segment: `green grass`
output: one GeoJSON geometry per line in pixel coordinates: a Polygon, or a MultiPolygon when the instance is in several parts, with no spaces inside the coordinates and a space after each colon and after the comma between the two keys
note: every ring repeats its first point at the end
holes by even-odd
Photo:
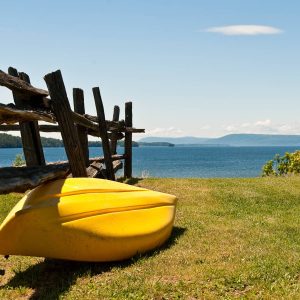
{"type": "MultiPolygon", "coordinates": [[[[135,182],[137,185],[164,192],[175,194],[179,199],[174,230],[170,239],[164,247],[149,254],[120,263],[102,264],[63,262],[39,258],[11,257],[7,260],[0,258],[1,268],[7,271],[0,279],[0,299],[199,299],[300,299],[300,177],[284,178],[221,179],[146,179],[135,182]]],[[[21,195],[13,194],[0,197],[0,219],[4,217],[21,195]]]]}

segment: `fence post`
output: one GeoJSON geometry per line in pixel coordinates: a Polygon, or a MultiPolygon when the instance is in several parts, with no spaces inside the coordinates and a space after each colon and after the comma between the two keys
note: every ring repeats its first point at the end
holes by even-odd
{"type": "MultiPolygon", "coordinates": [[[[80,143],[81,144],[83,153],[85,158],[85,163],[87,167],[89,164],[89,156],[88,139],[87,130],[88,129],[83,126],[79,125],[77,125],[77,129],[80,143]]],[[[74,111],[79,114],[83,115],[85,114],[84,95],[83,90],[78,88],[73,88],[73,93],[74,111]]]]}
{"type": "Polygon", "coordinates": [[[52,73],[47,74],[44,78],[47,85],[52,102],[53,110],[57,121],[60,128],[64,144],[68,158],[73,177],[86,177],[87,175],[85,164],[85,158],[79,141],[77,129],[75,125],[73,120],[72,113],[69,101],[66,92],[61,72],[59,70],[52,73]]]}
{"type": "Polygon", "coordinates": [[[99,88],[94,86],[93,91],[93,92],[95,103],[98,119],[100,135],[102,141],[102,145],[105,162],[106,170],[108,179],[115,180],[115,174],[114,174],[112,161],[108,138],[106,122],[103,104],[99,88]]]}
{"type": "MultiPolygon", "coordinates": [[[[45,160],[41,140],[38,127],[38,121],[31,121],[29,122],[19,122],[24,155],[27,166],[45,165],[45,160]]],[[[9,67],[8,74],[19,78],[28,83],[30,83],[30,77],[25,73],[19,73],[15,68],[9,67]]],[[[22,109],[25,103],[21,96],[17,92],[13,92],[13,97],[17,108],[22,109]]]]}
{"type": "MultiPolygon", "coordinates": [[[[131,178],[132,176],[132,133],[130,132],[125,131],[125,153],[124,172],[124,177],[127,178],[131,178]]],[[[133,122],[132,121],[132,102],[126,102],[125,105],[125,127],[132,127],[133,122]]]]}
{"type": "MultiPolygon", "coordinates": [[[[111,136],[111,140],[110,144],[111,154],[113,155],[117,153],[116,148],[117,150],[117,140],[118,134],[113,132],[111,136]]],[[[119,121],[120,109],[118,105],[114,106],[113,117],[112,121],[117,122],[119,121]]]]}

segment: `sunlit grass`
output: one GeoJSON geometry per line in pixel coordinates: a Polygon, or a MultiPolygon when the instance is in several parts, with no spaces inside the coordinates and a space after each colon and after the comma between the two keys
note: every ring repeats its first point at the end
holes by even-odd
{"type": "MultiPolygon", "coordinates": [[[[175,194],[179,199],[173,235],[165,247],[141,257],[136,257],[126,262],[107,264],[94,264],[52,261],[39,258],[12,257],[8,260],[1,259],[1,268],[6,270],[6,274],[1,278],[0,299],[32,299],[36,298],[47,299],[193,299],[201,298],[210,299],[254,298],[261,299],[300,299],[300,177],[286,178],[219,179],[145,179],[135,182],[137,185],[164,192],[175,194]]],[[[0,219],[4,217],[20,196],[13,194],[0,197],[0,219]]]]}

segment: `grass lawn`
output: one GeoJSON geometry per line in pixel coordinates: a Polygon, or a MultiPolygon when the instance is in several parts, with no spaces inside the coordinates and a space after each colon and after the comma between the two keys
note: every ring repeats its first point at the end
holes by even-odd
{"type": "MultiPolygon", "coordinates": [[[[137,185],[164,192],[175,194],[179,199],[174,230],[170,239],[164,247],[146,255],[125,262],[108,264],[63,262],[40,258],[14,257],[0,259],[0,268],[6,270],[6,274],[0,277],[0,299],[199,299],[232,299],[236,298],[279,299],[300,299],[300,177],[285,178],[221,179],[146,179],[138,181],[137,185]]],[[[12,194],[0,196],[0,216],[2,220],[21,195],[12,194]]]]}

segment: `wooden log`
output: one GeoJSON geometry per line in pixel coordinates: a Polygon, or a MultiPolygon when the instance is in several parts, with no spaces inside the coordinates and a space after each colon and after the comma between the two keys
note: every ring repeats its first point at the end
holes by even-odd
{"type": "MultiPolygon", "coordinates": [[[[89,161],[89,163],[91,163],[95,161],[98,162],[103,163],[105,162],[105,158],[103,157],[93,157],[95,158],[90,158],[89,161]]],[[[115,161],[125,159],[125,156],[124,155],[120,155],[116,154],[111,156],[112,161],[115,161]]]]}
{"type": "MultiPolygon", "coordinates": [[[[39,131],[44,132],[60,132],[59,126],[55,125],[39,125],[39,131]]],[[[20,129],[19,125],[0,125],[0,131],[19,131],[20,129]]],[[[140,133],[144,133],[146,129],[141,129],[131,128],[127,127],[123,132],[140,133]]],[[[89,128],[87,128],[88,134],[96,137],[100,137],[99,128],[97,128],[97,132],[89,128]]],[[[110,128],[107,129],[113,133],[118,133],[118,140],[124,138],[124,135],[122,134],[122,130],[121,132],[112,130],[109,130],[110,128]]],[[[1,103],[0,105],[0,112],[1,110],[1,103]]],[[[110,135],[108,132],[109,138],[110,140],[110,135]]],[[[1,113],[0,115],[0,121],[1,119],[1,113]]]]}
{"type": "Polygon", "coordinates": [[[107,123],[107,127],[110,131],[113,130],[121,131],[125,128],[125,124],[124,120],[122,120],[115,122],[116,121],[111,121],[107,120],[106,123],[107,123]]]}
{"type": "Polygon", "coordinates": [[[139,129],[131,127],[126,127],[124,131],[126,134],[126,132],[131,133],[145,133],[145,129],[139,129]]]}
{"type": "Polygon", "coordinates": [[[27,74],[23,72],[19,72],[19,78],[24,81],[30,84],[31,82],[30,83],[30,79],[28,75],[29,74],[27,74]]]}
{"type": "MultiPolygon", "coordinates": [[[[88,130],[88,134],[92,135],[96,137],[100,137],[100,134],[98,122],[96,122],[92,121],[85,117],[87,115],[82,116],[74,112],[73,113],[73,119],[76,124],[86,127],[88,130]]],[[[114,126],[116,124],[111,124],[111,121],[106,121],[107,126],[107,130],[112,132],[113,131],[121,131],[125,132],[125,126],[123,129],[119,129],[119,128],[114,126]],[[113,125],[114,127],[109,127],[109,125],[113,125]]]]}
{"type": "Polygon", "coordinates": [[[45,166],[21,167],[6,167],[0,169],[0,176],[1,180],[0,187],[0,194],[4,194],[12,192],[24,192],[29,189],[31,189],[50,180],[64,178],[68,175],[69,171],[69,164],[53,164],[45,166]]]}
{"type": "Polygon", "coordinates": [[[87,176],[90,178],[105,178],[105,173],[103,167],[103,162],[98,161],[94,161],[87,169],[87,176]]]}
{"type": "MultiPolygon", "coordinates": [[[[51,109],[50,105],[51,103],[51,99],[44,97],[45,98],[40,98],[41,102],[42,103],[32,105],[27,103],[28,101],[22,103],[25,104],[22,108],[23,110],[32,111],[42,114],[47,114],[52,116],[53,119],[54,117],[51,113],[51,109]]],[[[8,107],[15,108],[16,106],[12,103],[7,104],[8,107]]],[[[17,94],[22,96],[23,98],[23,95],[16,92],[17,94]]],[[[38,99],[38,97],[34,97],[34,99],[38,99]]],[[[9,102],[9,100],[5,101],[2,102],[9,102]]]]}
{"type": "MultiPolygon", "coordinates": [[[[31,130],[32,137],[32,141],[34,144],[34,149],[36,153],[36,157],[38,158],[38,165],[44,165],[46,164],[40,135],[38,127],[38,121],[33,121],[26,123],[31,130]]],[[[30,79],[29,75],[23,72],[20,72],[19,75],[20,79],[21,79],[27,83],[30,84],[30,79]]],[[[20,124],[20,127],[24,126],[20,124]]],[[[23,148],[24,150],[24,145],[23,148]]]]}
{"type": "MultiPolygon", "coordinates": [[[[77,125],[78,136],[79,138],[80,143],[85,159],[86,166],[90,165],[89,164],[89,156],[88,139],[87,128],[81,125],[77,125]]],[[[83,90],[78,88],[73,88],[73,93],[74,111],[79,114],[83,115],[85,114],[84,97],[83,90]]]]}
{"type": "Polygon", "coordinates": [[[48,97],[43,97],[42,102],[43,100],[43,105],[44,109],[48,111],[49,110],[51,110],[51,99],[47,98],[48,97]]]}
{"type": "MultiPolygon", "coordinates": [[[[126,127],[125,125],[125,121],[123,120],[119,120],[121,121],[117,122],[106,120],[106,126],[108,131],[113,132],[123,132],[140,133],[144,133],[146,129],[138,129],[131,126],[132,127],[126,127]]],[[[96,132],[99,131],[98,125],[96,123],[94,117],[90,118],[89,118],[87,114],[83,115],[85,116],[83,117],[76,113],[73,113],[73,118],[75,123],[86,127],[92,130],[92,132],[96,132]],[[90,120],[92,119],[93,121],[90,120]]]]}
{"type": "MultiPolygon", "coordinates": [[[[59,126],[55,125],[39,125],[39,130],[42,132],[60,132],[60,130],[59,126]]],[[[0,125],[0,131],[16,131],[18,127],[18,125],[0,125]]],[[[95,131],[89,128],[86,129],[88,134],[96,137],[100,137],[99,129],[97,127],[97,131],[95,131]]]]}
{"type": "MultiPolygon", "coordinates": [[[[58,163],[49,164],[45,166],[23,167],[10,167],[0,168],[0,176],[1,180],[0,187],[0,194],[3,194],[13,192],[24,192],[48,181],[61,178],[66,178],[70,171],[70,166],[68,162],[60,162],[58,163]]],[[[89,177],[92,177],[92,171],[95,177],[99,177],[99,171],[102,178],[103,178],[102,168],[104,161],[104,157],[98,157],[96,158],[91,158],[90,163],[94,165],[88,171],[89,177]]],[[[111,157],[114,161],[113,168],[115,172],[122,167],[122,162],[119,161],[125,157],[121,155],[115,155],[111,157]]]]}
{"type": "MultiPolygon", "coordinates": [[[[117,142],[119,138],[118,139],[118,134],[117,132],[113,132],[109,138],[110,138],[110,144],[111,154],[116,154],[117,150],[116,152],[117,146],[117,142]]],[[[112,121],[114,122],[118,122],[119,120],[120,110],[119,106],[114,106],[113,117],[112,121]]],[[[123,138],[123,133],[122,136],[123,138]]]]}
{"type": "Polygon", "coordinates": [[[115,105],[114,108],[113,114],[113,118],[112,121],[115,122],[119,122],[120,109],[119,106],[115,105]]]}
{"type": "Polygon", "coordinates": [[[107,178],[111,180],[115,180],[115,176],[112,163],[110,150],[106,124],[105,117],[104,109],[102,100],[99,88],[97,87],[93,87],[93,92],[98,118],[99,129],[102,142],[102,145],[105,162],[107,177],[107,178]]]}
{"type": "Polygon", "coordinates": [[[81,115],[73,111],[72,116],[75,123],[86,127],[96,131],[100,130],[99,129],[99,125],[94,122],[90,120],[89,120],[84,116],[86,115],[82,116],[81,115]]]}
{"type": "MultiPolygon", "coordinates": [[[[105,161],[104,157],[95,157],[93,158],[89,158],[89,164],[93,164],[91,163],[96,162],[104,163],[105,161]]],[[[123,155],[112,155],[111,157],[112,161],[120,160],[125,159],[125,156],[123,155]]],[[[60,161],[59,163],[61,164],[66,163],[68,163],[68,161],[60,161]]],[[[58,163],[53,163],[56,164],[58,163]]]]}
{"type": "MultiPolygon", "coordinates": [[[[38,127],[39,131],[46,132],[60,132],[58,125],[39,125],[38,127]]],[[[0,131],[20,131],[20,126],[18,125],[0,125],[0,131]]]]}
{"type": "Polygon", "coordinates": [[[30,122],[30,126],[32,127],[32,134],[34,138],[35,146],[35,150],[39,159],[39,165],[41,165],[41,166],[46,164],[43,148],[41,140],[40,133],[38,127],[38,122],[36,121],[32,121],[34,122],[30,122]]]}
{"type": "MultiPolygon", "coordinates": [[[[124,138],[124,134],[120,132],[108,132],[108,138],[111,140],[115,140],[115,143],[117,143],[117,140],[120,140],[124,138]]],[[[116,151],[114,151],[115,153],[113,154],[116,154],[116,151]]],[[[115,145],[114,147],[116,147],[115,145]]]]}
{"type": "Polygon", "coordinates": [[[96,123],[98,122],[98,117],[96,116],[92,116],[88,114],[85,114],[84,117],[89,120],[93,122],[97,122],[96,123]]]}
{"type": "MultiPolygon", "coordinates": [[[[132,176],[132,133],[127,131],[126,133],[125,131],[125,141],[124,145],[125,149],[125,153],[124,172],[124,177],[127,178],[131,178],[132,176]]],[[[132,102],[126,102],[125,105],[125,123],[126,127],[132,127],[132,102]]]]}
{"type": "MultiPolygon", "coordinates": [[[[109,127],[116,128],[120,129],[125,127],[125,122],[124,120],[116,121],[112,121],[106,120],[106,124],[109,129],[109,127]]],[[[84,117],[89,120],[96,123],[98,122],[98,118],[96,116],[92,116],[88,114],[85,114],[84,117]]]]}
{"type": "MultiPolygon", "coordinates": [[[[73,113],[73,118],[75,123],[86,127],[96,132],[98,131],[98,125],[95,123],[98,123],[97,118],[97,117],[86,114],[83,115],[85,116],[82,116],[76,113],[73,113]]],[[[113,132],[117,131],[122,132],[140,133],[144,133],[146,129],[139,129],[131,127],[125,127],[125,121],[123,120],[118,121],[118,122],[106,120],[106,122],[107,130],[113,132]]]]}
{"type": "Polygon", "coordinates": [[[113,161],[113,168],[115,173],[119,170],[123,168],[123,164],[122,161],[118,160],[117,161],[113,161]]]}
{"type": "Polygon", "coordinates": [[[31,95],[40,96],[44,97],[48,95],[48,92],[44,90],[40,89],[34,87],[22,80],[14,76],[7,74],[4,72],[0,70],[0,85],[8,88],[13,91],[16,91],[22,94],[26,94],[30,96],[31,95]]]}
{"type": "Polygon", "coordinates": [[[13,124],[19,122],[25,122],[37,120],[43,121],[51,123],[55,123],[55,121],[52,115],[47,113],[38,112],[34,111],[22,110],[15,108],[2,104],[0,104],[0,124],[13,124]]]}
{"type": "Polygon", "coordinates": [[[62,76],[60,70],[52,73],[47,74],[44,78],[46,82],[50,95],[52,101],[52,105],[56,119],[60,128],[66,152],[70,165],[73,177],[86,177],[85,158],[80,145],[77,130],[72,117],[72,113],[70,105],[67,96],[62,76]]]}
{"type": "MultiPolygon", "coordinates": [[[[81,115],[74,112],[73,113],[73,118],[76,123],[86,127],[94,130],[94,129],[98,128],[98,118],[93,116],[87,115],[89,114],[84,114],[84,116],[81,116],[81,115]]],[[[125,122],[122,120],[117,122],[106,120],[106,125],[109,130],[110,126],[112,129],[118,129],[125,128],[125,122]]]]}
{"type": "MultiPolygon", "coordinates": [[[[19,123],[20,129],[22,142],[24,155],[27,166],[45,165],[45,159],[41,142],[40,134],[39,134],[37,121],[33,121],[27,122],[22,121],[19,123]]],[[[23,99],[21,94],[13,91],[13,97],[17,108],[22,108],[24,99],[23,99]]],[[[10,67],[8,71],[11,76],[19,77],[18,73],[16,69],[10,67]]],[[[30,84],[30,80],[28,75],[22,72],[22,79],[26,80],[26,83],[30,84]]]]}
{"type": "MultiPolygon", "coordinates": [[[[121,161],[117,160],[118,161],[113,161],[113,170],[115,174],[118,170],[119,170],[123,168],[123,163],[121,161]]],[[[98,178],[107,178],[107,174],[106,169],[101,169],[101,172],[97,173],[99,174],[95,176],[98,178]]]]}
{"type": "Polygon", "coordinates": [[[39,125],[39,130],[42,132],[60,132],[60,127],[57,125],[39,125]]]}

